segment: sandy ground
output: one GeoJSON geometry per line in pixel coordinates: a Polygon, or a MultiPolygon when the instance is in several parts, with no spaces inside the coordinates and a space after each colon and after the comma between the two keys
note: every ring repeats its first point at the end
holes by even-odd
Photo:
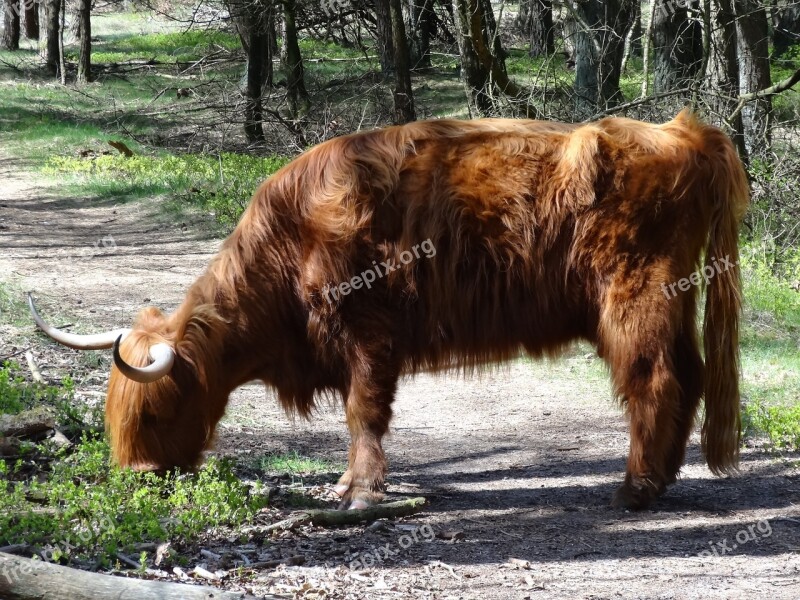
{"type": "MultiPolygon", "coordinates": [[[[401,384],[391,434],[385,445],[390,462],[389,495],[425,495],[431,504],[423,514],[381,527],[326,530],[311,528],[270,540],[253,540],[254,547],[267,548],[269,556],[305,555],[305,565],[265,570],[243,586],[253,593],[277,592],[304,598],[542,598],[749,598],[800,599],[800,506],[800,471],[797,456],[776,458],[754,446],[745,449],[739,477],[715,479],[702,463],[695,434],[681,480],[649,510],[637,513],[612,510],[607,504],[623,473],[628,441],[625,418],[612,402],[606,377],[595,356],[578,348],[555,364],[519,361],[480,377],[421,376],[401,384]]],[[[36,293],[41,311],[57,324],[76,323],[74,330],[86,332],[129,325],[138,310],[150,303],[170,311],[219,246],[200,217],[177,222],[154,201],[130,203],[70,197],[17,161],[4,157],[0,148],[0,279],[36,293]]],[[[289,421],[264,388],[252,384],[235,392],[219,431],[218,452],[252,458],[268,452],[296,450],[302,454],[345,461],[348,439],[340,408],[324,406],[310,423],[289,421]]],[[[54,347],[31,331],[31,346],[46,377],[57,377],[64,369],[58,358],[73,351],[54,347]]],[[[102,390],[105,358],[78,380],[78,389],[102,390]]],[[[0,332],[0,357],[19,349],[0,332]]]]}

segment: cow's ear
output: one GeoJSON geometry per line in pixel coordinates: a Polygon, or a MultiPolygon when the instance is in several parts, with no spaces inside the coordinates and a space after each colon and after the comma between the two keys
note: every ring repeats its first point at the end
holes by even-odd
{"type": "Polygon", "coordinates": [[[176,354],[182,362],[192,370],[196,378],[203,387],[207,387],[208,383],[206,370],[215,369],[220,355],[220,345],[227,322],[224,318],[220,316],[215,307],[211,304],[194,306],[188,316],[176,325],[174,349],[176,354]]]}
{"type": "Polygon", "coordinates": [[[593,126],[585,126],[574,131],[565,142],[553,176],[554,200],[559,208],[567,210],[590,206],[595,203],[598,195],[598,182],[605,178],[609,165],[609,157],[613,151],[612,147],[613,143],[604,132],[593,126]]]}

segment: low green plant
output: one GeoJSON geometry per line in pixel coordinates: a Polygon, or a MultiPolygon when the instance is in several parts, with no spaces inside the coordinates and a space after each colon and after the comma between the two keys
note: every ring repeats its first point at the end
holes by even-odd
{"type": "Polygon", "coordinates": [[[18,363],[11,361],[6,361],[0,368],[0,414],[16,414],[25,410],[40,406],[50,406],[56,409],[56,417],[60,422],[79,419],[78,411],[74,404],[74,381],[68,376],[63,379],[60,386],[53,386],[27,382],[18,363]]]}
{"type": "Polygon", "coordinates": [[[261,457],[257,462],[257,466],[260,471],[268,473],[274,473],[298,475],[304,475],[331,472],[331,471],[338,472],[343,470],[344,466],[333,461],[324,460],[303,456],[294,451],[287,454],[272,454],[261,457]]]}
{"type": "MultiPolygon", "coordinates": [[[[116,552],[142,542],[171,540],[175,544],[186,543],[213,527],[242,524],[268,503],[259,486],[249,486],[238,479],[228,461],[212,458],[195,474],[171,473],[165,476],[122,469],[109,464],[109,447],[103,439],[84,436],[76,449],[59,451],[54,457],[52,470],[42,482],[41,476],[0,485],[7,488],[0,495],[0,544],[26,543],[40,546],[53,553],[49,558],[84,556],[99,556],[106,559],[113,558],[116,552]],[[42,503],[50,510],[44,513],[41,509],[42,503]]],[[[20,475],[21,465],[0,462],[0,473],[5,481],[20,475]]]]}
{"type": "Polygon", "coordinates": [[[743,412],[744,432],[747,437],[766,436],[775,448],[788,449],[800,448],[800,330],[800,294],[792,286],[794,278],[800,275],[798,259],[800,252],[788,250],[783,253],[780,265],[776,266],[773,253],[761,243],[743,244],[740,252],[743,284],[745,316],[741,334],[741,347],[743,380],[742,389],[746,404],[743,412]]]}
{"type": "Polygon", "coordinates": [[[743,414],[743,427],[745,434],[752,437],[765,434],[774,448],[781,449],[795,450],[800,449],[800,404],[788,405],[783,404],[771,405],[758,401],[749,403],[746,407],[743,414]]]}
{"type": "Polygon", "coordinates": [[[80,181],[98,186],[123,186],[128,189],[135,188],[153,193],[168,193],[176,200],[194,204],[207,211],[212,212],[218,222],[229,227],[235,224],[260,183],[288,162],[288,158],[278,156],[262,157],[230,153],[222,153],[218,155],[200,155],[190,154],[180,155],[162,154],[157,156],[141,155],[126,157],[119,155],[103,155],[90,158],[78,158],[71,156],[56,156],[48,160],[45,172],[62,176],[67,173],[80,181]]]}

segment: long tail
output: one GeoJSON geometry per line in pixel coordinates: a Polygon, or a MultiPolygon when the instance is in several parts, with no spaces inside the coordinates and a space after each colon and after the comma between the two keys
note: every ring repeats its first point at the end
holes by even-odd
{"type": "Polygon", "coordinates": [[[709,186],[710,199],[713,203],[710,232],[707,245],[705,262],[706,268],[714,269],[714,275],[708,284],[703,331],[706,366],[704,383],[705,417],[702,428],[702,447],[710,470],[718,475],[737,471],[741,433],[739,379],[739,321],[741,309],[741,287],[738,251],[738,238],[739,224],[749,202],[749,188],[746,173],[732,143],[722,131],[706,125],[704,135],[713,173],[709,186]]]}

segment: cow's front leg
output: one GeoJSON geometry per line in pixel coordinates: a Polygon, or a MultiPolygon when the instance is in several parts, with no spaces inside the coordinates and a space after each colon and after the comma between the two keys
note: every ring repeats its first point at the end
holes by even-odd
{"type": "Polygon", "coordinates": [[[342,499],[340,509],[362,509],[381,501],[385,487],[384,482],[387,469],[387,464],[381,441],[388,429],[392,413],[390,405],[394,394],[394,384],[388,389],[377,390],[375,384],[362,384],[356,383],[351,386],[346,402],[347,422],[351,437],[348,469],[339,481],[335,489],[342,499]]]}

